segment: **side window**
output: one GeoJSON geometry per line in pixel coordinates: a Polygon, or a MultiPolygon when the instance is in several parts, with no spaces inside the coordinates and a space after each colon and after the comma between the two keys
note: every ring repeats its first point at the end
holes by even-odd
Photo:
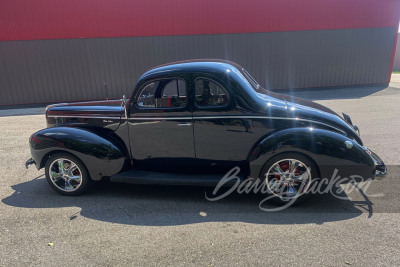
{"type": "Polygon", "coordinates": [[[196,105],[199,107],[213,107],[224,106],[228,104],[229,100],[228,94],[226,90],[222,87],[216,83],[211,80],[203,78],[199,78],[195,80],[195,89],[196,105]]]}
{"type": "Polygon", "coordinates": [[[137,105],[141,107],[146,107],[148,108],[155,107],[155,95],[158,85],[159,87],[159,82],[157,81],[155,82],[151,82],[144,86],[140,93],[137,101],[137,105]]]}
{"type": "Polygon", "coordinates": [[[137,101],[137,106],[144,108],[174,108],[185,107],[187,103],[187,90],[186,81],[179,79],[166,79],[148,83],[144,86],[139,94],[137,101]]]}

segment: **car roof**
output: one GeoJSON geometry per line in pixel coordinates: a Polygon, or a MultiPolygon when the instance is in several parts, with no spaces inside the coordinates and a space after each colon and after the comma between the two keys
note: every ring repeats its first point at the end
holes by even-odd
{"type": "Polygon", "coordinates": [[[191,59],[189,60],[185,60],[168,63],[157,66],[150,69],[149,71],[155,69],[161,68],[162,67],[166,67],[174,65],[183,64],[198,65],[200,65],[195,63],[207,63],[211,65],[215,65],[223,63],[234,66],[238,68],[241,68],[241,66],[231,61],[220,59],[191,59]],[[195,64],[190,64],[190,63],[194,63],[195,64]]]}
{"type": "Polygon", "coordinates": [[[178,72],[191,72],[202,71],[206,70],[209,71],[224,72],[228,69],[237,68],[235,69],[241,70],[242,68],[241,66],[233,62],[227,60],[217,59],[192,59],[188,60],[173,62],[157,66],[145,72],[139,80],[146,79],[144,78],[149,78],[155,75],[161,75],[164,73],[170,73],[171,71],[178,72]]]}

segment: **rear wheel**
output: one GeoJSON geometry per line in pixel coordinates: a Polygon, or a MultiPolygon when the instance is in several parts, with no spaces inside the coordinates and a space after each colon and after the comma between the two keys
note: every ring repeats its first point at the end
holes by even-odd
{"type": "Polygon", "coordinates": [[[46,163],[45,168],[45,172],[46,178],[50,186],[57,192],[63,195],[78,195],[84,193],[88,188],[91,181],[89,174],[86,167],[79,159],[69,154],[65,153],[56,153],[49,158],[46,163]]]}
{"type": "Polygon", "coordinates": [[[318,177],[318,170],[314,163],[308,158],[300,154],[283,153],[271,159],[264,165],[261,178],[264,179],[268,189],[268,193],[271,194],[271,199],[273,203],[281,205],[289,203],[298,204],[308,200],[311,196],[309,192],[312,182],[318,177]]]}

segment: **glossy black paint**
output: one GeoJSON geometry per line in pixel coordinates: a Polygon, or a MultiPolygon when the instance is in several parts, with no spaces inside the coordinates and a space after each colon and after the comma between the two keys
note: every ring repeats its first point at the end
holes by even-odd
{"type": "Polygon", "coordinates": [[[240,166],[244,176],[260,177],[262,167],[268,159],[282,152],[301,153],[315,162],[318,167],[321,177],[329,177],[335,168],[339,168],[342,175],[356,174],[365,177],[373,176],[375,165],[373,159],[364,150],[362,141],[352,126],[331,110],[318,104],[302,99],[270,92],[257,86],[240,66],[234,63],[218,60],[195,60],[175,63],[157,67],[146,72],[139,80],[128,102],[125,111],[122,100],[87,102],[48,106],[46,114],[48,128],[33,135],[30,140],[32,155],[39,168],[43,167],[43,163],[47,156],[55,151],[66,151],[79,157],[88,168],[93,180],[97,180],[104,176],[108,176],[132,169],[138,169],[148,171],[198,173],[223,173],[235,166],[240,166]],[[142,108],[135,104],[141,87],[151,81],[170,78],[182,79],[186,82],[188,100],[186,108],[142,108]],[[221,85],[229,93],[229,101],[226,106],[202,108],[195,106],[194,83],[195,78],[207,78],[221,85]],[[345,141],[352,141],[353,147],[348,149],[345,145],[345,141]]]}
{"type": "Polygon", "coordinates": [[[155,74],[140,79],[130,100],[129,116],[128,123],[131,152],[131,157],[133,160],[133,167],[138,169],[167,172],[171,171],[178,172],[189,172],[196,166],[194,140],[193,136],[192,99],[188,98],[188,103],[186,107],[178,108],[141,108],[136,104],[136,100],[141,87],[151,81],[158,79],[181,79],[185,81],[187,85],[187,92],[191,85],[190,75],[186,73],[172,72],[165,72],[159,75],[155,74]]]}
{"type": "Polygon", "coordinates": [[[270,135],[259,143],[254,150],[258,152],[252,155],[250,162],[252,172],[251,176],[256,176],[261,175],[261,170],[266,160],[277,154],[285,152],[298,153],[306,155],[315,162],[319,169],[320,178],[331,178],[335,170],[338,170],[337,175],[344,177],[349,177],[352,175],[358,175],[364,177],[370,177],[374,174],[375,167],[373,159],[365,152],[363,148],[354,141],[352,141],[353,147],[348,149],[343,143],[350,140],[347,137],[331,131],[308,127],[303,128],[297,127],[295,128],[287,128],[270,135]]]}
{"type": "Polygon", "coordinates": [[[129,160],[127,159],[128,152],[118,140],[118,138],[111,133],[104,133],[101,136],[87,129],[83,129],[70,127],[55,127],[42,130],[31,136],[30,141],[32,159],[35,161],[38,169],[44,167],[46,159],[56,151],[61,151],[70,153],[82,160],[86,166],[93,180],[99,180],[104,176],[109,176],[120,171],[129,160]]]}
{"type": "Polygon", "coordinates": [[[100,101],[84,102],[65,104],[57,104],[46,107],[46,118],[48,127],[52,127],[58,125],[79,125],[79,127],[90,127],[105,128],[113,130],[117,130],[121,122],[121,117],[124,116],[124,111],[121,100],[112,100],[108,101],[100,101]]]}

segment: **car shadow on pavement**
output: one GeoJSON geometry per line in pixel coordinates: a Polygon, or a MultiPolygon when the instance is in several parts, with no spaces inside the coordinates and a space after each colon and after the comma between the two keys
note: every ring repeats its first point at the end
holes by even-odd
{"type": "MultiPolygon", "coordinates": [[[[232,194],[228,197],[215,202],[209,201],[205,198],[205,194],[211,196],[212,188],[180,186],[157,186],[117,184],[104,182],[96,184],[93,190],[85,195],[74,197],[61,196],[52,190],[48,185],[43,175],[32,180],[11,186],[15,193],[1,200],[4,204],[15,207],[40,209],[45,208],[80,207],[81,213],[65,214],[71,221],[81,216],[96,220],[121,224],[151,226],[165,226],[212,222],[244,222],[258,224],[303,224],[310,223],[321,224],[328,222],[347,220],[359,216],[364,212],[372,216],[372,204],[367,197],[360,201],[351,201],[341,194],[342,200],[329,195],[317,196],[302,205],[292,207],[276,212],[267,212],[259,209],[259,203],[266,197],[261,195],[246,195],[232,194]]],[[[274,208],[273,204],[267,204],[262,207],[274,208]]]]}

